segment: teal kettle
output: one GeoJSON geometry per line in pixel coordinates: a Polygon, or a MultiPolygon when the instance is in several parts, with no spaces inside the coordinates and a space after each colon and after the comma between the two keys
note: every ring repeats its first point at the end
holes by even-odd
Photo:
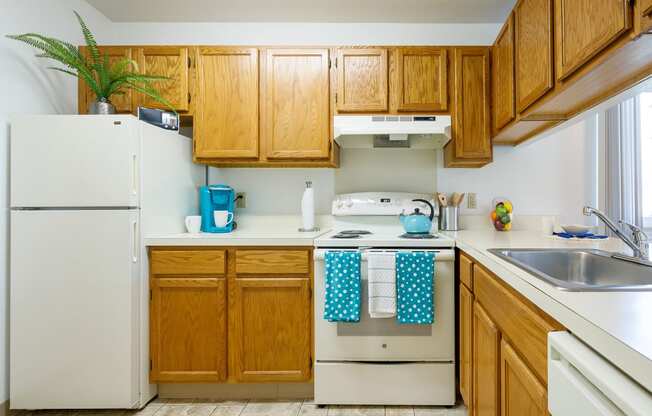
{"type": "Polygon", "coordinates": [[[434,209],[431,203],[423,199],[415,199],[411,202],[422,202],[428,205],[430,212],[429,216],[422,213],[419,208],[415,208],[413,212],[407,215],[401,213],[399,216],[400,221],[403,226],[406,233],[413,234],[423,234],[430,233],[432,226],[432,222],[434,215],[434,209]]]}

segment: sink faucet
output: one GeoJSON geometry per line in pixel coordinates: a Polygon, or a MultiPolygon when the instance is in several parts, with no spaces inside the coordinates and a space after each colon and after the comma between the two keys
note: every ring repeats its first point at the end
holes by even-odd
{"type": "Polygon", "coordinates": [[[647,236],[643,230],[635,225],[620,220],[619,223],[628,227],[632,231],[633,238],[631,238],[621,231],[620,227],[613,222],[608,216],[599,210],[586,205],[583,210],[583,214],[587,216],[595,215],[597,217],[626,244],[632,249],[634,257],[641,260],[649,260],[649,252],[647,242],[647,236]]]}

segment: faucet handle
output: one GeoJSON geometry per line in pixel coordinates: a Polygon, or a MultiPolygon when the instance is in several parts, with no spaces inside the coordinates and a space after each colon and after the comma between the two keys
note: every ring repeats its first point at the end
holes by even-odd
{"type": "Polygon", "coordinates": [[[618,220],[619,224],[625,226],[630,229],[631,232],[636,243],[640,245],[642,243],[647,241],[649,237],[648,236],[641,228],[633,224],[631,224],[622,220],[618,220]]]}

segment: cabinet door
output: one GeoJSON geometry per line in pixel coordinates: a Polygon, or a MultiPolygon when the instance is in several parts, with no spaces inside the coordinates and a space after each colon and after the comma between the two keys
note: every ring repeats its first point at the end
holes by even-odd
{"type": "Polygon", "coordinates": [[[473,362],[472,366],[473,374],[473,385],[472,389],[473,399],[473,416],[498,416],[500,411],[499,394],[500,369],[499,365],[500,345],[500,334],[496,326],[476,300],[473,306],[473,362]]]}
{"type": "Polygon", "coordinates": [[[555,40],[557,75],[558,79],[564,79],[626,31],[631,25],[629,14],[629,0],[555,0],[555,40]]]}
{"type": "Polygon", "coordinates": [[[195,60],[197,71],[196,100],[194,122],[194,138],[195,144],[194,153],[196,158],[257,158],[259,153],[259,83],[258,50],[253,48],[197,47],[195,60]]]}
{"type": "MultiPolygon", "coordinates": [[[[100,46],[99,51],[102,56],[107,55],[109,60],[109,64],[112,65],[120,59],[123,58],[133,59],[131,47],[117,46],[100,46]]],[[[88,105],[97,98],[94,92],[80,78],[78,84],[79,91],[78,96],[78,112],[81,114],[86,114],[88,110],[88,105]]],[[[109,98],[119,113],[132,113],[132,105],[133,91],[130,89],[123,89],[124,94],[115,94],[109,98]]],[[[80,51],[88,57],[89,53],[87,47],[80,47],[80,51]]]]}
{"type": "Polygon", "coordinates": [[[319,159],[328,157],[330,148],[329,64],[329,49],[268,49],[266,53],[265,84],[265,126],[267,157],[271,159],[319,159]]]}
{"type": "Polygon", "coordinates": [[[453,132],[454,158],[465,160],[489,160],[492,156],[489,105],[489,48],[481,47],[455,49],[454,66],[454,108],[452,113],[453,121],[453,132]]]}
{"type": "Polygon", "coordinates": [[[235,365],[235,377],[238,381],[249,382],[284,381],[305,381],[310,378],[311,368],[311,307],[310,278],[262,278],[260,279],[233,279],[233,288],[230,300],[230,317],[232,321],[230,336],[230,344],[233,349],[233,361],[235,365]]]}
{"type": "Polygon", "coordinates": [[[514,119],[515,115],[514,78],[514,43],[513,16],[511,14],[497,38],[492,50],[492,92],[493,114],[493,127],[494,131],[498,131],[514,119]]]}
{"type": "Polygon", "coordinates": [[[552,24],[553,19],[552,10],[552,0],[522,0],[516,5],[514,13],[515,23],[516,89],[516,101],[517,109],[520,113],[536,101],[553,87],[552,24]]]}
{"type": "Polygon", "coordinates": [[[150,376],[150,382],[200,382],[221,381],[226,379],[226,303],[225,280],[214,278],[189,278],[185,277],[171,278],[151,278],[152,298],[150,312],[150,352],[152,362],[150,376]]]}
{"type": "Polygon", "coordinates": [[[465,285],[459,284],[459,338],[460,380],[460,391],[464,402],[470,409],[472,402],[472,357],[473,335],[473,294],[467,289],[465,285]]]}
{"type": "MultiPolygon", "coordinates": [[[[177,112],[185,112],[189,110],[189,53],[187,47],[167,46],[150,46],[136,49],[135,54],[139,72],[149,75],[161,75],[170,79],[155,82],[151,85],[156,88],[164,99],[168,101],[177,112]]],[[[167,109],[165,105],[149,97],[139,93],[134,93],[135,102],[133,108],[140,106],[167,109]]]]}
{"type": "Polygon", "coordinates": [[[501,342],[501,375],[500,379],[501,401],[501,416],[543,416],[548,415],[547,406],[547,394],[545,388],[516,353],[509,343],[503,339],[501,342]]]}
{"type": "Polygon", "coordinates": [[[640,0],[637,4],[636,8],[637,12],[637,33],[644,33],[649,32],[652,27],[652,0],[640,0]]]}
{"type": "Polygon", "coordinates": [[[388,110],[388,62],[386,49],[378,48],[352,49],[339,49],[337,59],[338,78],[337,107],[337,112],[383,112],[388,110]]]}
{"type": "Polygon", "coordinates": [[[447,77],[448,68],[447,63],[447,50],[442,48],[399,48],[396,52],[396,59],[397,80],[396,91],[391,92],[399,97],[397,106],[399,111],[446,111],[448,102],[447,77]]]}

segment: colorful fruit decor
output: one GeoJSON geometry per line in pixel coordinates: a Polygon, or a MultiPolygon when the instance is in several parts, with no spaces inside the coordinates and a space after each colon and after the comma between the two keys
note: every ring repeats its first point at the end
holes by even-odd
{"type": "Polygon", "coordinates": [[[491,220],[494,227],[497,231],[509,231],[512,227],[513,211],[513,207],[512,202],[505,198],[497,198],[493,200],[493,206],[494,208],[491,213],[491,220]]]}

